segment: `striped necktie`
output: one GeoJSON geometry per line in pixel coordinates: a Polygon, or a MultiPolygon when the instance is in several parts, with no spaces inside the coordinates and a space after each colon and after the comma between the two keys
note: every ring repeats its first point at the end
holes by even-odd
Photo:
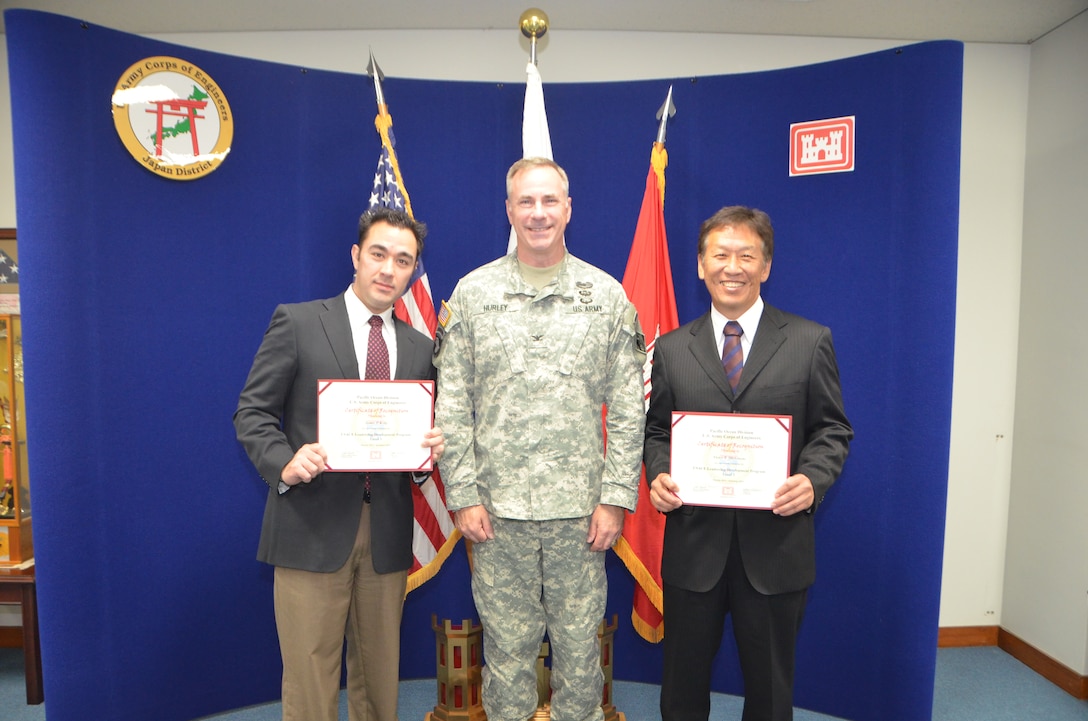
{"type": "Polygon", "coordinates": [[[390,380],[390,364],[388,348],[382,334],[383,322],[381,316],[373,315],[369,320],[370,328],[365,369],[365,380],[390,380]]]}
{"type": "Polygon", "coordinates": [[[741,344],[742,329],[739,323],[735,321],[728,321],[723,330],[724,338],[722,357],[722,364],[731,387],[735,394],[738,386],[743,365],[743,354],[741,344]]]}
{"type": "MultiPolygon", "coordinates": [[[[380,316],[372,315],[368,322],[370,326],[370,330],[368,338],[367,355],[365,367],[364,380],[387,380],[391,379],[388,347],[382,334],[383,321],[380,316]]],[[[364,477],[364,502],[370,503],[372,490],[370,473],[368,471],[364,477]]]]}

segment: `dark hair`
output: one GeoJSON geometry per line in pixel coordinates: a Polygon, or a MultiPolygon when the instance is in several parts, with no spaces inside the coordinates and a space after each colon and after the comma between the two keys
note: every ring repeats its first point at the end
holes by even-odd
{"type": "Polygon", "coordinates": [[[359,220],[357,245],[362,245],[372,226],[376,223],[384,223],[393,227],[410,230],[417,240],[417,259],[422,256],[424,243],[427,232],[427,228],[425,224],[412,218],[407,212],[382,206],[378,206],[368,210],[361,215],[359,220]]]}
{"type": "Polygon", "coordinates": [[[709,233],[728,227],[745,226],[755,232],[761,239],[763,253],[766,261],[770,262],[773,258],[774,244],[774,231],[770,217],[763,211],[743,206],[728,206],[722,208],[709,218],[703,222],[700,228],[698,240],[698,253],[701,258],[706,249],[706,240],[709,233]]]}

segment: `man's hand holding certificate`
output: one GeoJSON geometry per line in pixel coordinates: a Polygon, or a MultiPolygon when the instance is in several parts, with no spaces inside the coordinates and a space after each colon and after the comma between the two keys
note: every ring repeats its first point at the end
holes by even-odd
{"type": "Polygon", "coordinates": [[[424,471],[432,469],[432,449],[420,444],[433,425],[434,385],[432,381],[319,380],[318,385],[318,443],[327,451],[326,471],[424,471]]]}
{"type": "Polygon", "coordinates": [[[771,509],[777,492],[786,480],[789,472],[792,417],[788,416],[673,412],[671,440],[671,480],[677,486],[676,495],[685,504],[762,509],[771,509]]]}

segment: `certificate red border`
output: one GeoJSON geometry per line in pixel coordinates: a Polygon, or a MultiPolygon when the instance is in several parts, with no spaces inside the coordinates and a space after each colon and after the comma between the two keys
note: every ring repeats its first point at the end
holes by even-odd
{"type": "MultiPolygon", "coordinates": [[[[680,421],[689,416],[747,418],[768,418],[775,419],[787,434],[787,475],[790,470],[789,465],[792,458],[792,415],[765,414],[718,413],[710,412],[672,411],[671,429],[675,427],[680,421]]],[[[755,510],[769,510],[769,507],[759,506],[730,505],[722,504],[714,505],[690,503],[685,503],[685,505],[755,510]]],[[[670,441],[670,476],[673,472],[672,450],[670,441]]],[[[782,478],[783,484],[787,478],[782,478]]]]}
{"type": "MultiPolygon", "coordinates": [[[[321,395],[333,384],[361,383],[376,384],[416,384],[422,387],[430,399],[431,407],[430,412],[431,424],[433,428],[434,412],[435,382],[430,380],[375,380],[353,379],[318,379],[317,384],[316,428],[320,439],[320,405],[321,395]]],[[[424,460],[418,467],[369,469],[363,468],[336,468],[326,465],[326,471],[333,472],[374,472],[378,473],[417,472],[434,470],[429,449],[421,448],[421,452],[425,454],[424,460]]]]}

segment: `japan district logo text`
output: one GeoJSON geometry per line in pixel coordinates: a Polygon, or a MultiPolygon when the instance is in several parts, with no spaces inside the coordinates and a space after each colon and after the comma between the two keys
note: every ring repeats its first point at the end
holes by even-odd
{"type": "Polygon", "coordinates": [[[233,136],[233,115],[223,91],[207,73],[191,63],[174,57],[156,56],[137,61],[121,75],[112,98],[115,127],[119,136],[133,158],[150,171],[171,180],[193,180],[214,171],[229,153],[233,136]]]}

